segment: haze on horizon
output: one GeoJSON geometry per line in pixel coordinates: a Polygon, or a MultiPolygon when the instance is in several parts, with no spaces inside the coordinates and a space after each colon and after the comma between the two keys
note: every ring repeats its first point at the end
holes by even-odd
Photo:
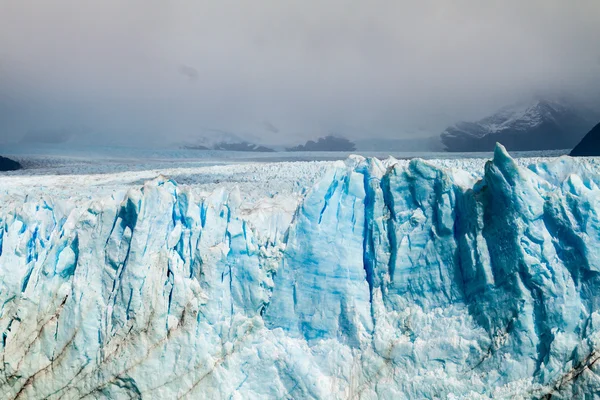
{"type": "Polygon", "coordinates": [[[559,0],[455,1],[404,1],[378,0],[367,2],[335,0],[281,1],[110,0],[91,2],[72,0],[0,0],[0,141],[12,140],[30,130],[84,128],[107,141],[118,140],[169,143],[207,133],[232,132],[246,139],[266,143],[293,143],[334,132],[352,139],[372,137],[401,138],[436,135],[457,120],[479,118],[501,106],[542,93],[569,93],[588,100],[600,94],[600,2],[594,0],[567,2],[559,0]]]}

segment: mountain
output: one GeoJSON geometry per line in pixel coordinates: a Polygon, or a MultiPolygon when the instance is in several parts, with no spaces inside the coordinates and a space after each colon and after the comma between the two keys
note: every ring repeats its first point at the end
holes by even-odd
{"type": "Polygon", "coordinates": [[[0,156],[0,171],[14,171],[22,168],[21,164],[19,162],[0,156]]]}
{"type": "Polygon", "coordinates": [[[274,152],[274,149],[261,145],[251,143],[232,133],[219,130],[204,130],[208,133],[195,138],[191,141],[180,146],[181,148],[195,150],[210,150],[233,151],[260,152],[274,152]]]}
{"type": "Polygon", "coordinates": [[[597,114],[575,103],[564,100],[550,100],[538,99],[530,103],[506,107],[494,114],[476,122],[460,122],[453,126],[447,128],[441,135],[441,140],[447,151],[459,152],[482,151],[491,151],[497,142],[501,143],[511,150],[543,150],[572,148],[596,122],[597,114]]]}
{"type": "Polygon", "coordinates": [[[570,154],[572,156],[600,156],[600,122],[589,132],[585,136],[573,149],[570,154]]]}
{"type": "MultiPolygon", "coordinates": [[[[417,159],[406,161],[367,159],[357,156],[332,164],[290,209],[273,197],[242,208],[241,191],[218,186],[210,194],[162,177],[99,197],[81,187],[74,188],[81,196],[45,190],[41,196],[27,180],[11,192],[0,190],[0,358],[0,391],[6,399],[172,399],[176,398],[289,399],[395,398],[406,399],[583,399],[598,393],[600,349],[600,171],[595,163],[564,158],[557,161],[532,163],[514,160],[499,146],[483,170],[461,170],[457,160],[445,167],[417,159]]],[[[315,163],[298,163],[295,173],[301,176],[315,163]]]]}
{"type": "Polygon", "coordinates": [[[316,142],[311,140],[307,141],[306,144],[302,145],[295,146],[290,148],[286,148],[286,151],[292,152],[307,151],[342,151],[346,152],[351,151],[355,151],[356,147],[354,143],[347,139],[330,135],[323,137],[319,138],[316,142]]]}

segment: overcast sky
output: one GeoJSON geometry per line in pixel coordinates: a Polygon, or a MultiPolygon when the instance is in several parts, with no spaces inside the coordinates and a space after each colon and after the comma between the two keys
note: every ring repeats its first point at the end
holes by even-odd
{"type": "Polygon", "coordinates": [[[581,96],[600,92],[600,0],[468,0],[436,1],[372,0],[368,1],[318,0],[169,0],[0,0],[0,137],[9,137],[29,129],[57,129],[82,125],[107,136],[159,138],[170,141],[210,129],[230,131],[246,137],[279,142],[292,142],[333,132],[351,137],[408,137],[434,135],[456,120],[478,118],[502,105],[543,92],[567,91],[581,96]]]}

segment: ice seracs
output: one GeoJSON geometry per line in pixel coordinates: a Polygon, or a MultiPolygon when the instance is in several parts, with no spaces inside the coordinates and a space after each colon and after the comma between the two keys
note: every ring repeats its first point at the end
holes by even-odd
{"type": "Polygon", "coordinates": [[[500,145],[483,168],[475,162],[382,161],[354,156],[343,162],[332,163],[314,185],[300,196],[249,198],[233,186],[214,187],[206,193],[164,177],[129,186],[128,190],[73,200],[61,198],[60,192],[20,197],[7,190],[0,207],[0,355],[0,393],[3,398],[249,398],[580,398],[598,391],[600,257],[600,176],[597,162],[563,157],[554,161],[516,162],[500,145]]]}

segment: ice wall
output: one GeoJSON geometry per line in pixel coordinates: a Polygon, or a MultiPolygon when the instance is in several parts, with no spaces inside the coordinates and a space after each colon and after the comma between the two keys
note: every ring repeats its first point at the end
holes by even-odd
{"type": "Polygon", "coordinates": [[[240,209],[240,193],[223,189],[203,198],[165,178],[158,178],[124,195],[75,204],[48,196],[0,206],[0,357],[0,398],[386,398],[578,398],[600,394],[600,377],[595,363],[600,356],[600,273],[600,173],[594,163],[566,158],[520,168],[500,146],[483,173],[438,167],[418,159],[405,164],[354,157],[337,164],[307,193],[293,214],[273,204],[250,211],[240,209]]]}

